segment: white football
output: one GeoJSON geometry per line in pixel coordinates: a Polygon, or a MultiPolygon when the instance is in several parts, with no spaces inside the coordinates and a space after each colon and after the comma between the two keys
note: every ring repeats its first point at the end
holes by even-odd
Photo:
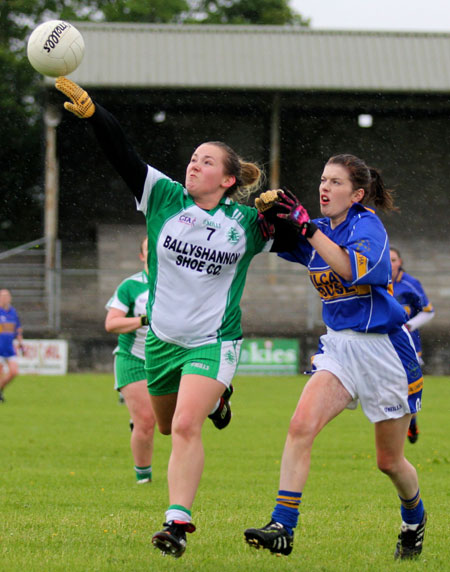
{"type": "Polygon", "coordinates": [[[40,25],[31,33],[27,46],[27,55],[31,65],[37,71],[45,76],[55,77],[67,75],[74,71],[80,64],[83,58],[85,49],[84,41],[82,35],[74,26],[67,22],[60,20],[51,20],[40,25]]]}

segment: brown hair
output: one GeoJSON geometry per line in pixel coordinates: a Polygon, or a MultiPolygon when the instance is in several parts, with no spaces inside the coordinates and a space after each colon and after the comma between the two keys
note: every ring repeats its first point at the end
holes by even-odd
{"type": "Polygon", "coordinates": [[[264,175],[261,169],[255,163],[243,161],[232,148],[225,143],[220,141],[211,141],[207,143],[218,147],[224,151],[224,170],[227,175],[235,176],[236,182],[225,192],[224,196],[230,197],[238,202],[246,202],[251,194],[259,187],[262,182],[264,175]]]}
{"type": "Polygon", "coordinates": [[[344,166],[347,170],[354,190],[361,188],[365,191],[360,204],[367,204],[372,203],[377,207],[384,211],[400,210],[394,204],[393,191],[386,188],[380,172],[375,168],[367,166],[363,160],[351,154],[340,154],[330,158],[326,164],[338,164],[344,166]]]}
{"type": "Polygon", "coordinates": [[[402,259],[401,253],[400,253],[399,249],[398,249],[394,247],[390,246],[390,250],[394,251],[398,257],[398,258],[402,259]]]}

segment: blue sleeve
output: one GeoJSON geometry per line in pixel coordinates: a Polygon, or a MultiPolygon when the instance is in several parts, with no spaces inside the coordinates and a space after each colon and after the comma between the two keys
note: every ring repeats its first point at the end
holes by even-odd
{"type": "Polygon", "coordinates": [[[421,306],[423,307],[420,309],[424,309],[429,305],[429,301],[425,292],[419,280],[409,275],[408,274],[408,279],[412,282],[420,298],[421,306]]]}
{"type": "Polygon", "coordinates": [[[378,217],[374,213],[367,212],[360,216],[355,223],[349,236],[347,244],[343,245],[349,253],[353,277],[351,283],[355,285],[366,284],[386,286],[390,282],[391,276],[391,270],[389,244],[387,233],[378,217]]]}

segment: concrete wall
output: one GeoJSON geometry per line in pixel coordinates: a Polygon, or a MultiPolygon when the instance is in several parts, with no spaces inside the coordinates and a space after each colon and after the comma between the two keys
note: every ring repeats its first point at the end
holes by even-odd
{"type": "MultiPolygon", "coordinates": [[[[112,352],[117,336],[104,332],[105,305],[115,288],[122,280],[142,267],[138,257],[139,245],[146,228],[142,225],[101,225],[98,229],[97,251],[91,251],[92,263],[84,270],[65,267],[63,271],[62,320],[62,330],[59,336],[70,340],[70,369],[77,370],[112,371],[112,352]]],[[[301,266],[283,261],[273,254],[264,253],[257,256],[252,262],[242,300],[244,336],[266,336],[297,337],[300,341],[302,356],[302,369],[308,369],[310,355],[316,350],[318,337],[324,330],[321,318],[321,304],[316,292],[309,282],[306,270],[301,266]]],[[[450,372],[450,337],[448,325],[450,320],[450,252],[442,251],[438,243],[421,238],[416,242],[398,240],[394,244],[401,250],[407,271],[420,279],[436,310],[436,318],[422,329],[426,373],[442,374],[450,372]]],[[[71,257],[63,254],[63,259],[68,263],[71,257]]],[[[84,259],[85,267],[89,254],[85,252],[84,259]]],[[[67,250],[73,253],[73,245],[67,250]]]]}

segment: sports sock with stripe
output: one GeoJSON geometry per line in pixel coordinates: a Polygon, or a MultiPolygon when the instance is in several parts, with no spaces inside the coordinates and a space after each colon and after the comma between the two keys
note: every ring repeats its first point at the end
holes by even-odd
{"type": "Polygon", "coordinates": [[[136,466],[134,467],[136,475],[136,480],[139,481],[145,479],[152,479],[152,466],[150,465],[148,466],[142,467],[136,466]]]}
{"type": "Polygon", "coordinates": [[[420,494],[420,490],[418,490],[415,496],[410,499],[404,499],[399,496],[401,503],[401,513],[402,519],[405,523],[410,524],[416,524],[421,522],[423,518],[424,514],[424,508],[422,500],[420,494]]]}
{"type": "Polygon", "coordinates": [[[190,523],[192,518],[191,515],[191,511],[185,507],[181,505],[170,505],[168,509],[165,514],[166,518],[166,522],[175,521],[190,523]]]}
{"type": "Polygon", "coordinates": [[[272,519],[277,522],[281,523],[285,527],[289,534],[293,534],[293,529],[297,526],[299,514],[298,508],[301,502],[302,492],[287,491],[285,490],[279,490],[274,509],[272,513],[272,519]]]}

